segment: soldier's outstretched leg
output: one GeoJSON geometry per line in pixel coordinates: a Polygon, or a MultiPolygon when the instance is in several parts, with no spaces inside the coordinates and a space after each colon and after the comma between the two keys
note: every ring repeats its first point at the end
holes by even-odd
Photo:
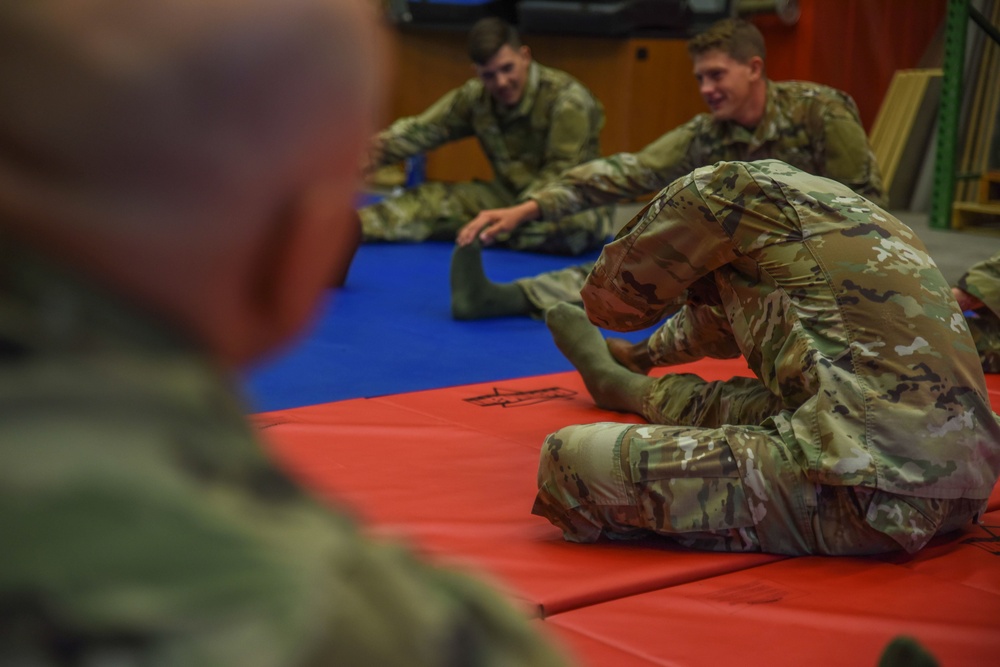
{"type": "Polygon", "coordinates": [[[429,181],[359,210],[358,214],[361,221],[364,242],[420,242],[430,240],[453,241],[458,230],[480,210],[511,205],[511,196],[493,183],[473,182],[445,183],[434,181],[429,181]]]}
{"type": "Polygon", "coordinates": [[[581,301],[580,290],[593,266],[592,262],[568,267],[517,280],[511,283],[498,283],[489,280],[484,271],[480,246],[457,247],[453,253],[450,274],[451,284],[452,312],[454,319],[469,320],[508,316],[520,316],[540,317],[546,309],[557,303],[564,302],[580,305],[581,301]]]}

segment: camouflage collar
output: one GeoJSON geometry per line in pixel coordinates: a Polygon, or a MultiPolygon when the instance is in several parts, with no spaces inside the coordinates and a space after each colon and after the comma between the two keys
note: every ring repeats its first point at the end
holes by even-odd
{"type": "Polygon", "coordinates": [[[723,143],[727,145],[738,144],[746,144],[748,154],[756,151],[769,142],[779,138],[782,133],[782,129],[789,125],[788,120],[782,110],[782,105],[777,93],[780,85],[768,80],[767,84],[765,109],[762,117],[755,128],[751,130],[731,121],[726,121],[724,133],[725,138],[723,143]]]}

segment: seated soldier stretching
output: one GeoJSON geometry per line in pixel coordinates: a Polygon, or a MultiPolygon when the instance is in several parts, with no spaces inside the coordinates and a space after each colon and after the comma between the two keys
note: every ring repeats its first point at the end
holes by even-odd
{"type": "MultiPolygon", "coordinates": [[[[553,181],[566,169],[599,156],[599,135],[604,123],[603,107],[586,87],[566,73],[534,62],[528,47],[522,44],[515,28],[493,17],[480,20],[470,30],[467,49],[477,76],[449,92],[419,115],[399,119],[372,139],[370,167],[384,166],[460,139],[475,136],[494,171],[494,180],[451,183],[428,181],[359,211],[364,241],[405,242],[455,239],[457,231],[480,210],[513,205],[527,192],[553,181]]],[[[498,245],[519,250],[574,255],[601,247],[611,232],[611,208],[603,207],[574,214],[535,220],[496,238],[498,245]]]]}
{"type": "Polygon", "coordinates": [[[542,450],[535,512],[548,518],[574,542],[654,533],[694,548],[788,554],[873,554],[901,548],[913,553],[936,535],[962,527],[983,511],[1000,469],[1000,428],[989,405],[984,378],[969,330],[948,285],[911,229],[845,186],[775,161],[722,163],[697,170],[667,187],[605,248],[582,292],[586,313],[571,304],[556,304],[546,315],[557,344],[579,370],[599,407],[642,414],[649,425],[606,423],[567,427],[549,436],[542,450]],[[594,324],[623,331],[646,327],[674,311],[672,334],[657,363],[670,364],[705,357],[745,357],[756,377],[707,382],[689,373],[650,378],[616,364],[594,324]]]}

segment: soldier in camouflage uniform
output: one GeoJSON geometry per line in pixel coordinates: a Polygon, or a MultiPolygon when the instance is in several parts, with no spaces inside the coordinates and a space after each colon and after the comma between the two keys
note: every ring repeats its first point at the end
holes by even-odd
{"type": "Polygon", "coordinates": [[[550,519],[574,542],[655,533],[694,548],[786,554],[872,554],[901,548],[913,554],[935,535],[959,528],[983,512],[1000,470],[1000,427],[992,411],[972,338],[947,282],[910,229],[842,184],[806,173],[778,161],[720,163],[697,170],[667,187],[605,248],[582,292],[586,312],[565,302],[550,309],[546,318],[559,346],[579,368],[599,407],[640,413],[650,424],[602,423],[564,428],[548,437],[542,451],[535,512],[550,519]],[[691,374],[671,374],[655,379],[625,369],[612,358],[596,325],[625,331],[643,328],[676,311],[692,333],[672,361],[743,354],[756,377],[709,383],[691,374]]]}
{"type": "Polygon", "coordinates": [[[371,542],[342,514],[333,513],[282,473],[263,451],[232,387],[232,368],[283,341],[301,325],[325,290],[328,271],[353,213],[358,161],[377,107],[382,42],[364,0],[197,0],[165,3],[151,0],[40,1],[0,3],[0,128],[17,142],[0,147],[0,635],[1,665],[131,665],[241,667],[312,665],[428,666],[564,664],[514,607],[467,576],[431,567],[399,547],[371,542]]]}
{"type": "Polygon", "coordinates": [[[972,316],[968,318],[968,323],[973,335],[984,371],[990,373],[1000,373],[1000,253],[972,266],[953,290],[963,311],[972,311],[972,316]]]}
{"type": "MultiPolygon", "coordinates": [[[[549,186],[529,192],[524,203],[506,210],[481,212],[459,235],[460,244],[469,244],[477,235],[488,242],[494,229],[518,228],[522,220],[538,215],[548,220],[613,202],[624,201],[656,192],[691,170],[723,160],[779,159],[809,172],[837,180],[873,202],[884,204],[881,176],[853,100],[844,92],[809,82],[775,82],[767,80],[764,70],[765,47],[762,35],[750,22],[725,18],[691,40],[688,44],[700,90],[710,110],[669,132],[636,153],[622,153],[574,167],[549,186]]],[[[478,248],[456,248],[452,270],[452,311],[457,320],[521,314],[536,315],[558,301],[580,302],[579,291],[593,263],[583,264],[500,285],[489,282],[485,277],[478,248]]]]}
{"type": "MultiPolygon", "coordinates": [[[[391,164],[459,139],[475,135],[496,176],[492,182],[424,183],[359,211],[364,241],[396,241],[453,240],[459,228],[480,210],[510,206],[526,194],[555,180],[563,170],[600,156],[599,135],[604,123],[603,107],[588,89],[568,74],[533,62],[528,47],[521,44],[516,30],[498,18],[485,18],[475,24],[469,34],[469,53],[479,76],[451,91],[418,116],[400,119],[375,137],[371,166],[391,164]]],[[[601,206],[587,211],[536,220],[496,239],[499,245],[524,251],[576,255],[602,246],[611,232],[611,207],[601,206]]]]}

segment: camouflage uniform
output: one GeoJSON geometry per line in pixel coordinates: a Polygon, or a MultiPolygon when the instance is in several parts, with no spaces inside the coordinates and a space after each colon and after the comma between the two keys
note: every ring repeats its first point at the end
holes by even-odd
{"type": "Polygon", "coordinates": [[[973,265],[957,284],[959,288],[980,300],[984,306],[973,314],[968,320],[984,370],[990,373],[1000,373],[1000,254],[996,254],[988,259],[973,265]]]}
{"type": "Polygon", "coordinates": [[[671,536],[692,547],[721,550],[755,550],[786,554],[865,554],[901,548],[914,553],[934,535],[958,528],[983,510],[1000,471],[1000,426],[992,412],[973,341],[948,284],[911,230],[843,185],[773,161],[725,163],[700,169],[668,187],[604,249],[582,293],[589,317],[597,325],[625,331],[645,327],[671,312],[689,287],[712,298],[695,299],[694,315],[681,309],[690,329],[729,331],[728,351],[721,335],[709,335],[709,348],[745,357],[757,378],[708,383],[693,375],[670,375],[650,380],[643,413],[650,425],[600,424],[567,427],[549,436],[543,448],[535,512],[550,518],[573,541],[651,532],[671,536]],[[704,310],[716,308],[726,323],[704,310]]]}
{"type": "MultiPolygon", "coordinates": [[[[464,137],[476,136],[493,169],[495,180],[457,183],[428,182],[359,211],[365,241],[396,241],[453,240],[458,230],[483,209],[508,207],[518,202],[525,193],[549,183],[571,166],[599,157],[599,135],[604,123],[603,105],[581,84],[566,73],[533,62],[530,66],[524,96],[514,109],[499,108],[478,79],[473,79],[447,94],[420,115],[399,120],[376,137],[372,166],[387,165],[464,137]]],[[[519,250],[574,255],[602,246],[611,232],[612,207],[602,207],[576,214],[550,217],[523,226],[510,235],[498,239],[498,245],[519,250]]]]}
{"type": "Polygon", "coordinates": [[[0,665],[176,665],[180,666],[349,665],[555,665],[563,663],[511,606],[470,578],[424,565],[402,549],[364,539],[348,519],[327,511],[272,464],[263,453],[230,387],[212,362],[144,316],[45,265],[0,238],[0,530],[3,546],[0,576],[0,665]]]}
{"type": "MultiPolygon", "coordinates": [[[[880,173],[853,100],[844,92],[812,82],[768,82],[764,117],[752,132],[733,121],[717,121],[706,112],[664,135],[635,154],[623,153],[582,165],[563,175],[559,182],[528,196],[539,204],[544,218],[559,217],[594,206],[628,199],[655,192],[696,168],[725,160],[743,160],[778,159],[805,171],[837,180],[873,202],[884,205],[883,188],[880,173]]],[[[519,280],[518,284],[532,304],[540,310],[560,301],[580,303],[579,292],[591,267],[592,263],[519,280]]]]}

